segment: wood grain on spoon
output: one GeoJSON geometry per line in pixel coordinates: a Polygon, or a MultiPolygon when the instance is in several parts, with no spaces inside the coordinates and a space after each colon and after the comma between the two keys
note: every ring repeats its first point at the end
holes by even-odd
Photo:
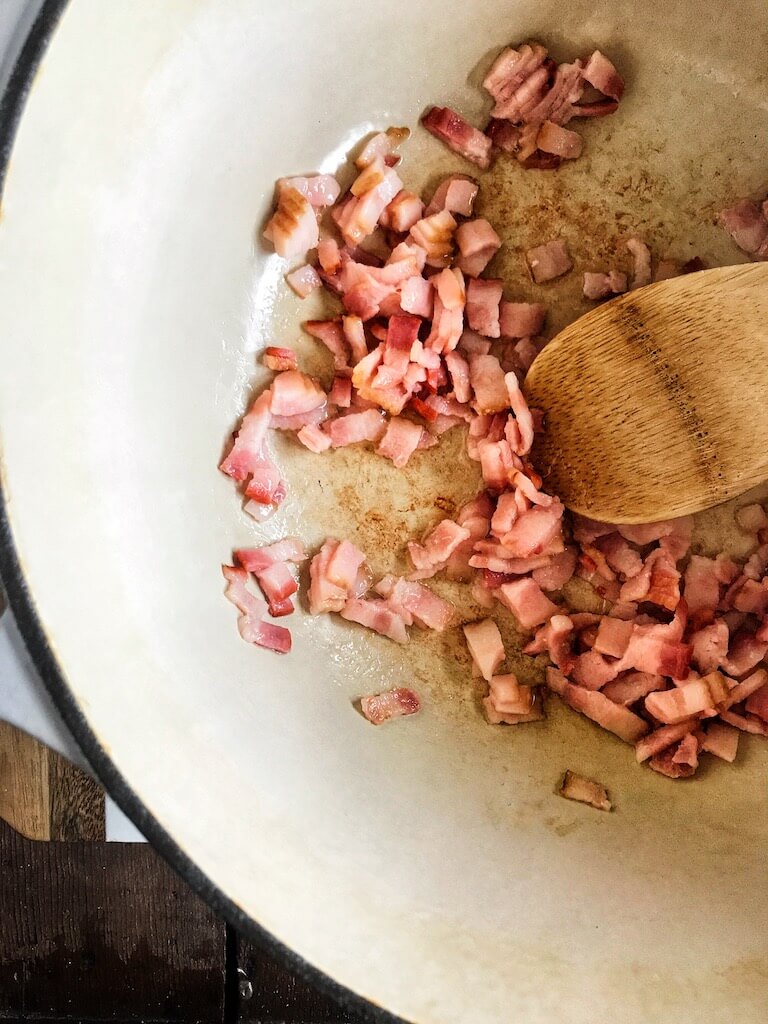
{"type": "Polygon", "coordinates": [[[768,264],[750,264],[704,271],[655,284],[612,300],[569,325],[538,355],[524,384],[530,404],[546,411],[546,431],[537,437],[533,456],[550,492],[558,494],[568,508],[596,519],[619,523],[649,522],[696,512],[735,496],[768,478],[768,264]]]}

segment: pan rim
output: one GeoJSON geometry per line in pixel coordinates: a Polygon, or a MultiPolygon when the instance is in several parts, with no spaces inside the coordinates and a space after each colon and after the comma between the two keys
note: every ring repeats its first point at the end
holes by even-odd
{"type": "MultiPolygon", "coordinates": [[[[4,473],[0,472],[0,576],[11,609],[31,659],[64,722],[105,790],[176,873],[225,921],[306,982],[336,1001],[341,1009],[359,1014],[375,1024],[408,1024],[404,1020],[345,987],[281,942],[238,906],[202,871],[149,811],[102,747],[69,688],[39,617],[17,553],[9,516],[7,486],[4,473]]],[[[3,197],[8,168],[18,128],[35,76],[70,0],[44,0],[26,37],[0,102],[0,203],[3,197]]]]}

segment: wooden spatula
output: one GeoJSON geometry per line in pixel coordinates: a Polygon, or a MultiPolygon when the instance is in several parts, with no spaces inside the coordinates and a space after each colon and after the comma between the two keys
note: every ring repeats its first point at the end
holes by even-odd
{"type": "Polygon", "coordinates": [[[700,511],[737,495],[768,478],[768,264],[754,264],[708,270],[661,282],[616,298],[585,315],[562,331],[535,360],[524,385],[530,405],[545,410],[547,430],[538,436],[533,458],[550,492],[558,494],[568,508],[596,519],[618,523],[650,522],[700,511]]]}

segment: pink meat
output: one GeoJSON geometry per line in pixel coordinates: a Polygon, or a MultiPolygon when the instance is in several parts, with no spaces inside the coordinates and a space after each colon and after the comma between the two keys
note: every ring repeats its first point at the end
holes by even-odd
{"type": "Polygon", "coordinates": [[[374,184],[375,177],[370,168],[365,168],[360,177],[364,179],[358,187],[369,184],[374,185],[359,194],[353,193],[347,201],[332,211],[340,231],[347,245],[356,246],[366,239],[375,229],[385,209],[403,187],[402,182],[394,170],[387,167],[381,176],[381,180],[374,184]]]}
{"type": "Polygon", "coordinates": [[[565,678],[557,669],[551,668],[547,670],[547,686],[560,696],[567,705],[580,712],[605,729],[613,733],[626,742],[635,743],[648,732],[649,726],[645,721],[626,708],[611,701],[598,691],[590,691],[570,683],[565,678]]]}
{"type": "Polygon", "coordinates": [[[768,611],[768,589],[756,581],[748,578],[744,578],[733,585],[737,588],[731,594],[731,605],[735,610],[764,617],[768,611]]]}
{"type": "Polygon", "coordinates": [[[763,721],[768,722],[768,685],[764,685],[750,695],[745,704],[745,710],[749,713],[761,718],[763,721]]]}
{"type": "Polygon", "coordinates": [[[483,86],[497,103],[504,103],[513,95],[524,81],[543,64],[547,56],[547,50],[537,42],[523,44],[516,50],[508,46],[499,53],[483,82],[483,86]]]}
{"type": "Polygon", "coordinates": [[[519,446],[513,449],[517,455],[524,456],[530,452],[534,438],[534,424],[532,415],[515,373],[507,373],[504,378],[510,406],[514,414],[519,434],[519,446]]]}
{"type": "Polygon", "coordinates": [[[340,612],[349,596],[347,590],[331,581],[327,573],[329,561],[340,543],[336,539],[328,538],[310,562],[310,584],[308,592],[308,598],[310,611],[313,615],[331,611],[340,612]]]}
{"type": "Polygon", "coordinates": [[[722,705],[728,698],[728,686],[723,676],[718,672],[714,672],[701,679],[665,691],[650,693],[645,700],[646,711],[660,722],[671,725],[678,724],[686,719],[722,705]]]}
{"type": "Polygon", "coordinates": [[[407,547],[415,572],[411,575],[410,579],[429,578],[445,567],[451,556],[461,544],[470,538],[470,530],[449,519],[444,519],[425,538],[424,543],[409,542],[407,547]]]}
{"type": "Polygon", "coordinates": [[[310,293],[322,285],[320,277],[314,267],[308,264],[304,265],[286,274],[286,281],[295,293],[302,299],[307,298],[310,293]]]}
{"type": "Polygon", "coordinates": [[[345,602],[340,612],[341,616],[349,621],[357,623],[370,629],[399,643],[405,643],[409,640],[404,620],[390,608],[385,601],[351,598],[345,602]]]}
{"type": "Polygon", "coordinates": [[[545,305],[538,303],[521,303],[502,301],[500,305],[500,335],[505,338],[525,338],[539,334],[543,327],[546,314],[545,305]]]}
{"type": "Polygon", "coordinates": [[[355,160],[355,165],[360,169],[367,167],[378,158],[386,162],[405,140],[410,137],[410,129],[403,127],[391,127],[385,132],[380,132],[374,135],[368,140],[355,160]]]}
{"type": "Polygon", "coordinates": [[[278,562],[291,562],[297,564],[306,560],[307,554],[301,541],[294,537],[288,537],[274,543],[257,548],[237,549],[234,554],[238,562],[249,572],[258,573],[278,562]]]}
{"type": "Polygon", "coordinates": [[[730,234],[737,246],[750,256],[754,256],[763,250],[768,240],[768,221],[764,212],[758,204],[748,199],[742,199],[732,207],[721,211],[718,218],[721,226],[730,234]]]}
{"type": "Polygon", "coordinates": [[[554,665],[566,674],[572,670],[574,660],[572,650],[572,644],[574,636],[574,624],[570,617],[560,614],[554,614],[543,626],[538,629],[533,640],[528,643],[524,649],[524,653],[533,655],[546,652],[554,665]]]}
{"type": "Polygon", "coordinates": [[[537,147],[544,152],[551,153],[565,159],[576,159],[581,155],[583,143],[581,136],[577,133],[545,119],[539,129],[536,141],[537,147]]]}
{"type": "Polygon", "coordinates": [[[656,729],[648,735],[638,740],[635,745],[636,759],[640,763],[653,757],[676,744],[698,726],[698,720],[692,719],[675,725],[667,725],[656,729]]]}
{"type": "Polygon", "coordinates": [[[381,440],[386,430],[386,423],[380,412],[373,409],[358,413],[351,413],[331,421],[328,427],[332,445],[336,448],[365,441],[371,441],[375,443],[381,440]]]}
{"type": "Polygon", "coordinates": [[[503,284],[501,280],[472,278],[468,281],[466,297],[466,308],[467,318],[471,329],[486,337],[495,338],[500,337],[499,306],[503,292],[503,284]]]}
{"type": "Polygon", "coordinates": [[[577,59],[574,63],[560,63],[555,69],[550,88],[546,91],[536,103],[526,105],[523,118],[532,125],[538,125],[548,120],[558,125],[565,125],[574,115],[574,105],[581,99],[584,89],[584,81],[582,75],[582,62],[577,59]]]}
{"type": "Polygon", "coordinates": [[[535,581],[529,578],[525,578],[502,585],[497,592],[498,599],[516,618],[521,628],[525,630],[531,629],[545,622],[558,612],[557,606],[547,598],[535,581]]]}
{"type": "Polygon", "coordinates": [[[462,334],[463,328],[463,308],[447,309],[437,293],[434,297],[434,304],[432,328],[425,344],[438,353],[446,353],[455,349],[462,334]]]}
{"type": "Polygon", "coordinates": [[[508,549],[511,557],[527,558],[545,551],[561,533],[563,506],[555,500],[549,507],[536,507],[524,512],[517,520],[503,539],[504,546],[508,549]]]}
{"type": "Polygon", "coordinates": [[[446,310],[453,311],[464,308],[466,301],[466,293],[463,275],[460,270],[446,268],[432,279],[432,284],[436,289],[441,303],[446,310]]]}
{"type": "Polygon", "coordinates": [[[318,244],[318,261],[323,271],[329,274],[335,274],[339,269],[341,265],[341,258],[339,246],[337,242],[334,238],[327,237],[321,238],[318,244]]]}
{"type": "Polygon", "coordinates": [[[736,521],[740,528],[748,533],[756,533],[768,526],[768,518],[763,507],[757,503],[753,503],[742,507],[736,511],[735,516],[736,521]]]}
{"type": "Polygon", "coordinates": [[[491,139],[493,146],[505,153],[516,157],[520,148],[522,130],[507,120],[492,118],[485,129],[485,133],[491,139]]]}
{"type": "Polygon", "coordinates": [[[223,564],[222,572],[227,582],[225,593],[226,598],[237,607],[241,613],[238,619],[238,628],[243,639],[247,642],[273,650],[279,653],[288,653],[291,648],[291,634],[285,627],[262,621],[267,609],[266,603],[252,594],[247,587],[248,571],[223,564]]]}
{"type": "Polygon", "coordinates": [[[363,322],[359,316],[347,315],[341,318],[342,336],[334,344],[333,351],[346,361],[346,350],[342,343],[343,340],[349,348],[352,365],[355,365],[367,355],[368,351],[363,322]]]}
{"type": "Polygon", "coordinates": [[[267,368],[278,372],[288,370],[294,370],[298,368],[296,353],[292,349],[276,347],[267,347],[264,351],[262,358],[262,362],[267,368]]]}
{"type": "Polygon", "coordinates": [[[298,176],[278,179],[277,183],[278,197],[287,189],[294,189],[304,196],[315,208],[320,209],[334,204],[340,195],[340,185],[330,173],[306,177],[298,176]]]}
{"type": "Polygon", "coordinates": [[[632,237],[625,243],[632,256],[634,266],[631,284],[632,289],[643,287],[651,283],[652,278],[651,269],[651,256],[649,248],[640,238],[632,237]]]}
{"type": "Polygon", "coordinates": [[[331,439],[328,434],[319,427],[314,425],[304,425],[296,434],[297,438],[304,447],[317,454],[327,450],[331,445],[331,439]]]}
{"type": "Polygon", "coordinates": [[[748,630],[741,630],[732,637],[727,657],[722,664],[722,670],[730,676],[737,678],[744,675],[751,670],[763,660],[768,652],[768,641],[758,640],[754,634],[748,630]]]}
{"type": "Polygon", "coordinates": [[[533,570],[532,577],[541,588],[546,591],[560,591],[572,577],[576,567],[577,556],[574,548],[570,547],[563,551],[550,557],[546,565],[533,570]]]}
{"type": "Polygon", "coordinates": [[[505,380],[505,376],[498,359],[492,355],[482,355],[478,354],[470,356],[469,364],[471,385],[474,393],[473,405],[477,412],[481,414],[499,412],[509,407],[509,397],[505,380]]]}
{"type": "Polygon", "coordinates": [[[272,395],[271,391],[265,391],[255,401],[242,420],[236,438],[228,455],[222,462],[218,468],[238,482],[242,482],[258,468],[263,457],[263,450],[271,420],[271,405],[272,395]]]}
{"type": "Polygon", "coordinates": [[[716,721],[711,723],[708,727],[702,743],[702,750],[710,753],[730,763],[734,761],[737,755],[739,739],[739,731],[731,726],[716,721]]]}
{"type": "Polygon", "coordinates": [[[626,706],[634,703],[656,690],[664,690],[667,684],[662,676],[640,672],[627,672],[622,674],[614,680],[606,684],[602,689],[602,693],[612,701],[626,706]]]}
{"type": "Polygon", "coordinates": [[[256,574],[261,588],[268,601],[271,615],[277,614],[276,610],[298,590],[298,585],[292,573],[285,562],[275,562],[271,566],[256,574]]]}
{"type": "Polygon", "coordinates": [[[731,689],[725,701],[725,705],[728,709],[750,698],[759,691],[768,681],[768,672],[763,669],[759,669],[731,689]]]}
{"type": "Polygon", "coordinates": [[[747,732],[755,735],[768,736],[768,725],[761,720],[753,716],[747,716],[738,714],[731,711],[724,711],[720,713],[723,722],[741,731],[747,732]]]}
{"type": "Polygon", "coordinates": [[[625,579],[629,579],[640,573],[643,567],[643,561],[639,553],[629,545],[627,541],[617,533],[613,533],[596,540],[595,546],[604,556],[607,564],[613,571],[619,574],[625,579]]]}
{"type": "Polygon", "coordinates": [[[485,619],[477,622],[465,624],[463,629],[468,648],[474,663],[482,676],[486,681],[490,681],[505,658],[505,652],[500,633],[496,624],[492,619],[485,619]]]}
{"type": "Polygon", "coordinates": [[[432,107],[421,119],[423,126],[432,134],[455,152],[484,169],[488,169],[490,162],[491,140],[467,122],[455,111],[447,107],[432,107]]]}
{"type": "Polygon", "coordinates": [[[338,542],[328,556],[323,567],[324,577],[329,584],[350,596],[354,591],[361,568],[365,562],[365,554],[346,539],[338,542]]]}
{"type": "Polygon", "coordinates": [[[403,189],[395,197],[386,208],[380,219],[390,228],[396,232],[401,233],[407,232],[422,218],[424,211],[424,205],[419,197],[413,192],[403,189]]]}
{"type": "Polygon", "coordinates": [[[623,96],[625,85],[624,81],[611,61],[597,49],[589,58],[582,72],[583,78],[591,85],[600,92],[614,100],[619,101],[623,96]]]}
{"type": "Polygon", "coordinates": [[[526,251],[526,259],[533,280],[537,283],[544,283],[557,278],[569,272],[573,266],[565,241],[561,239],[555,239],[549,242],[526,251]]]}
{"type": "Polygon", "coordinates": [[[454,246],[454,236],[457,230],[457,222],[448,211],[444,210],[423,218],[412,227],[410,236],[416,244],[426,252],[428,265],[436,267],[445,267],[450,263],[454,246]]]}
{"type": "Polygon", "coordinates": [[[445,354],[445,363],[451,382],[456,400],[461,403],[469,403],[472,393],[470,378],[470,370],[467,361],[456,351],[452,351],[445,354]]]}
{"type": "Polygon", "coordinates": [[[328,394],[328,403],[339,408],[350,408],[352,399],[352,386],[350,378],[343,376],[335,376],[333,382],[332,387],[328,394]]]}
{"type": "Polygon", "coordinates": [[[456,265],[465,274],[471,277],[478,277],[483,271],[501,246],[501,239],[487,220],[480,218],[464,222],[456,229],[455,237],[459,252],[459,256],[456,261],[456,265]]]}
{"type": "Polygon", "coordinates": [[[602,654],[621,659],[626,652],[634,627],[632,622],[610,617],[604,615],[599,625],[594,650],[602,654]]]}
{"type": "Polygon", "coordinates": [[[583,294],[587,299],[597,300],[622,293],[627,291],[628,285],[627,274],[617,271],[611,271],[607,273],[597,272],[584,272],[583,294]]]}
{"type": "Polygon", "coordinates": [[[672,779],[687,778],[692,776],[697,768],[688,763],[689,755],[683,745],[687,741],[687,737],[676,746],[668,748],[663,752],[651,758],[649,762],[649,767],[656,772],[672,779]]]}
{"type": "Polygon", "coordinates": [[[722,666],[728,654],[729,640],[729,632],[727,624],[723,620],[719,620],[698,630],[691,636],[690,641],[693,649],[692,660],[700,672],[707,674],[722,666]]]}
{"type": "Polygon", "coordinates": [[[293,187],[284,187],[279,191],[277,208],[264,231],[264,237],[271,241],[278,255],[288,259],[305,255],[308,250],[317,246],[319,239],[319,231],[317,218],[314,207],[304,195],[293,187]]]}
{"type": "Polygon", "coordinates": [[[720,599],[720,583],[716,563],[711,559],[696,555],[692,555],[685,571],[684,582],[684,594],[689,610],[692,614],[705,609],[716,609],[720,599]]]}
{"type": "Polygon", "coordinates": [[[423,432],[421,426],[410,420],[397,416],[390,419],[377,449],[378,454],[390,459],[396,468],[401,468],[406,465],[410,457],[417,448],[423,432]]]}
{"type": "Polygon", "coordinates": [[[527,685],[521,685],[514,674],[494,675],[489,682],[489,696],[491,707],[499,714],[528,714],[532,709],[534,701],[534,691],[532,687],[527,685]]]}
{"type": "Polygon", "coordinates": [[[592,780],[570,771],[566,771],[561,785],[558,791],[560,795],[567,799],[587,804],[599,810],[609,811],[613,808],[605,787],[592,780]]]}
{"type": "Polygon", "coordinates": [[[361,710],[366,719],[376,726],[394,718],[412,715],[418,712],[421,706],[419,698],[415,692],[406,688],[396,688],[377,695],[362,697],[361,702],[361,710]]]}
{"type": "Polygon", "coordinates": [[[431,317],[433,312],[433,287],[432,283],[420,276],[413,276],[404,281],[400,288],[400,303],[403,310],[427,319],[431,317]]]}
{"type": "Polygon", "coordinates": [[[291,417],[304,414],[323,406],[327,400],[326,394],[316,381],[307,375],[295,370],[288,370],[277,375],[272,384],[271,412],[273,417],[291,417]]]}
{"type": "Polygon", "coordinates": [[[388,602],[394,611],[398,614],[410,625],[412,620],[424,628],[443,632],[451,622],[455,614],[455,607],[448,601],[441,598],[426,587],[415,581],[410,581],[400,577],[386,576],[374,587],[388,602]]]}
{"type": "Polygon", "coordinates": [[[447,177],[438,185],[426,210],[426,216],[444,210],[466,217],[471,217],[475,199],[479,190],[479,185],[474,179],[466,175],[453,174],[447,177]]]}

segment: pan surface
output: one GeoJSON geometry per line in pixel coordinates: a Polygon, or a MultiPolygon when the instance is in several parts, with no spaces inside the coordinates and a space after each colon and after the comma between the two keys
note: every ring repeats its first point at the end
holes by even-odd
{"type": "MultiPolygon", "coordinates": [[[[259,376],[256,353],[266,344],[296,344],[318,374],[329,367],[300,333],[299,322],[322,308],[286,295],[282,266],[258,241],[278,175],[336,169],[362,136],[389,123],[414,125],[428,102],[448,103],[479,123],[486,110],[478,84],[498,46],[532,36],[545,40],[559,59],[601,48],[627,73],[628,94],[617,117],[585,126],[586,156],[556,175],[526,173],[502,160],[483,178],[480,207],[505,238],[495,271],[520,300],[539,295],[526,279],[521,254],[527,246],[562,233],[580,271],[546,290],[553,331],[582,311],[579,272],[623,259],[623,239],[638,232],[661,254],[733,264],[737,252],[712,221],[718,207],[768,185],[768,17],[763,0],[738,0],[728,8],[729,34],[697,3],[535,2],[254,3],[250,0],[164,0],[163,4],[70,0],[32,88],[7,172],[0,229],[0,429],[7,538],[2,562],[17,615],[56,699],[106,784],[185,876],[238,923],[256,922],[340,985],[417,1024],[501,1021],[650,1024],[762,1020],[768,994],[768,802],[765,749],[745,742],[736,767],[711,766],[691,783],[674,783],[636,767],[631,749],[553,704],[549,722],[515,729],[489,729],[457,635],[423,637],[404,650],[342,622],[295,615],[293,653],[284,659],[241,643],[218,569],[234,547],[295,533],[313,545],[330,533],[360,542],[378,573],[401,567],[404,542],[477,490],[476,470],[451,438],[401,472],[364,452],[302,453],[287,438],[276,446],[291,488],[282,512],[260,528],[242,513],[231,485],[215,470],[221,451],[259,376]],[[425,699],[423,714],[374,730],[351,706],[358,696],[397,683],[413,684],[425,699]],[[565,767],[601,779],[618,808],[609,816],[560,800],[552,792],[565,767]]],[[[405,150],[405,184],[418,189],[447,169],[466,170],[419,130],[405,150]]],[[[701,519],[695,543],[744,550],[726,506],[701,519]]]]}

